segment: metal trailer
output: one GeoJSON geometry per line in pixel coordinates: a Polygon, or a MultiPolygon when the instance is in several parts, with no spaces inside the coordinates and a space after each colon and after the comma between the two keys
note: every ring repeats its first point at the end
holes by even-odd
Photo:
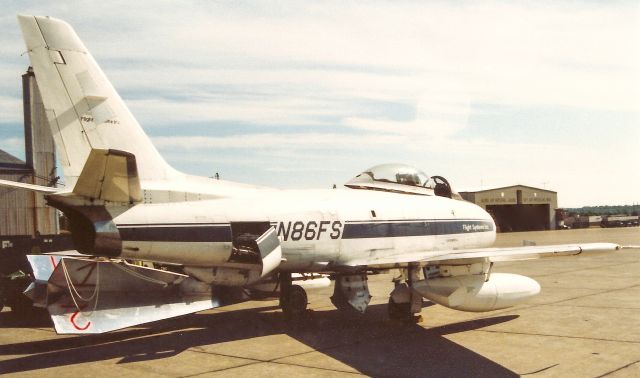
{"type": "Polygon", "coordinates": [[[605,228],[612,227],[631,227],[640,225],[640,217],[636,215],[612,215],[604,217],[601,223],[601,227],[605,228]]]}
{"type": "Polygon", "coordinates": [[[27,254],[38,254],[61,251],[73,250],[74,246],[70,234],[51,234],[49,235],[39,235],[34,237],[22,235],[15,236],[0,236],[0,311],[5,306],[11,307],[14,316],[21,317],[28,316],[31,309],[31,300],[22,294],[33,280],[31,267],[26,258],[27,254]]]}

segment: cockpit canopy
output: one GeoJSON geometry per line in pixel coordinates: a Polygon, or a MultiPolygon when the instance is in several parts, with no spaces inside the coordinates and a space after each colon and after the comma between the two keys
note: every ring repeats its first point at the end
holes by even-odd
{"type": "Polygon", "coordinates": [[[389,191],[412,194],[427,195],[437,195],[452,198],[453,193],[449,184],[443,177],[437,176],[431,177],[414,167],[403,164],[385,164],[372,167],[361,173],[344,185],[355,189],[363,189],[389,191]]]}

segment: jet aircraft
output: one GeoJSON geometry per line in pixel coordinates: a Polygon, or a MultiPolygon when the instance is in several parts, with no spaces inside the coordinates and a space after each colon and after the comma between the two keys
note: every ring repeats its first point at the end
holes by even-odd
{"type": "Polygon", "coordinates": [[[427,175],[411,167],[395,164],[380,165],[362,172],[340,189],[314,190],[280,190],[188,175],[171,168],[158,152],[71,26],[51,17],[19,15],[19,22],[53,135],[66,182],[65,189],[2,181],[1,185],[44,193],[48,204],[62,211],[68,218],[78,255],[29,255],[35,281],[26,292],[34,301],[34,305],[48,308],[58,333],[100,333],[156,320],[178,316],[241,301],[258,294],[279,296],[283,313],[298,317],[307,307],[306,287],[326,284],[328,276],[335,282],[331,300],[338,310],[364,313],[370,300],[367,276],[397,268],[401,272],[390,292],[388,308],[391,319],[411,319],[421,311],[423,298],[460,311],[489,311],[516,305],[539,293],[541,287],[533,279],[519,275],[492,272],[493,263],[601,251],[614,251],[622,247],[609,243],[491,248],[497,233],[492,217],[478,206],[462,200],[443,177],[427,175]],[[143,261],[152,266],[142,266],[131,261],[143,261]]]}

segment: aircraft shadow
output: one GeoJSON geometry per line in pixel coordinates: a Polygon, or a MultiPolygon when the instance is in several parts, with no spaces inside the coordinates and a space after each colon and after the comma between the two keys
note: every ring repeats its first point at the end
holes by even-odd
{"type": "MultiPolygon", "coordinates": [[[[517,374],[482,356],[447,339],[446,335],[473,330],[516,319],[518,315],[494,317],[457,323],[426,329],[414,324],[399,324],[386,320],[386,305],[373,305],[368,308],[366,315],[345,314],[336,310],[311,312],[304,318],[295,322],[287,320],[275,306],[210,314],[196,314],[180,318],[156,322],[143,327],[127,329],[109,334],[65,337],[61,336],[52,339],[1,345],[0,356],[21,356],[0,361],[0,373],[33,372],[41,369],[114,359],[123,364],[164,358],[177,355],[190,348],[199,347],[204,350],[226,342],[279,334],[285,334],[314,349],[314,353],[320,353],[339,361],[366,375],[385,377],[437,375],[435,376],[517,376],[517,374]]],[[[298,359],[285,361],[301,366],[323,368],[298,359]]],[[[286,354],[273,359],[287,358],[286,354]]]]}

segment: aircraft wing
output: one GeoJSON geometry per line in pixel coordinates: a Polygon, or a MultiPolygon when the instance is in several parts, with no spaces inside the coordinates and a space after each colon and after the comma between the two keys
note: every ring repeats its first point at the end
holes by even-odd
{"type": "Polygon", "coordinates": [[[29,190],[44,193],[54,193],[60,191],[60,188],[50,187],[38,185],[12,181],[6,180],[0,180],[0,186],[13,188],[20,189],[29,190]]]}
{"type": "Polygon", "coordinates": [[[366,258],[355,259],[340,266],[347,268],[369,268],[378,269],[401,268],[410,266],[444,265],[465,265],[480,261],[498,262],[527,260],[551,257],[574,255],[597,252],[612,252],[624,248],[633,248],[631,247],[623,247],[614,243],[585,243],[581,244],[550,245],[494,248],[467,249],[435,251],[420,251],[404,254],[373,256],[366,258]]]}

